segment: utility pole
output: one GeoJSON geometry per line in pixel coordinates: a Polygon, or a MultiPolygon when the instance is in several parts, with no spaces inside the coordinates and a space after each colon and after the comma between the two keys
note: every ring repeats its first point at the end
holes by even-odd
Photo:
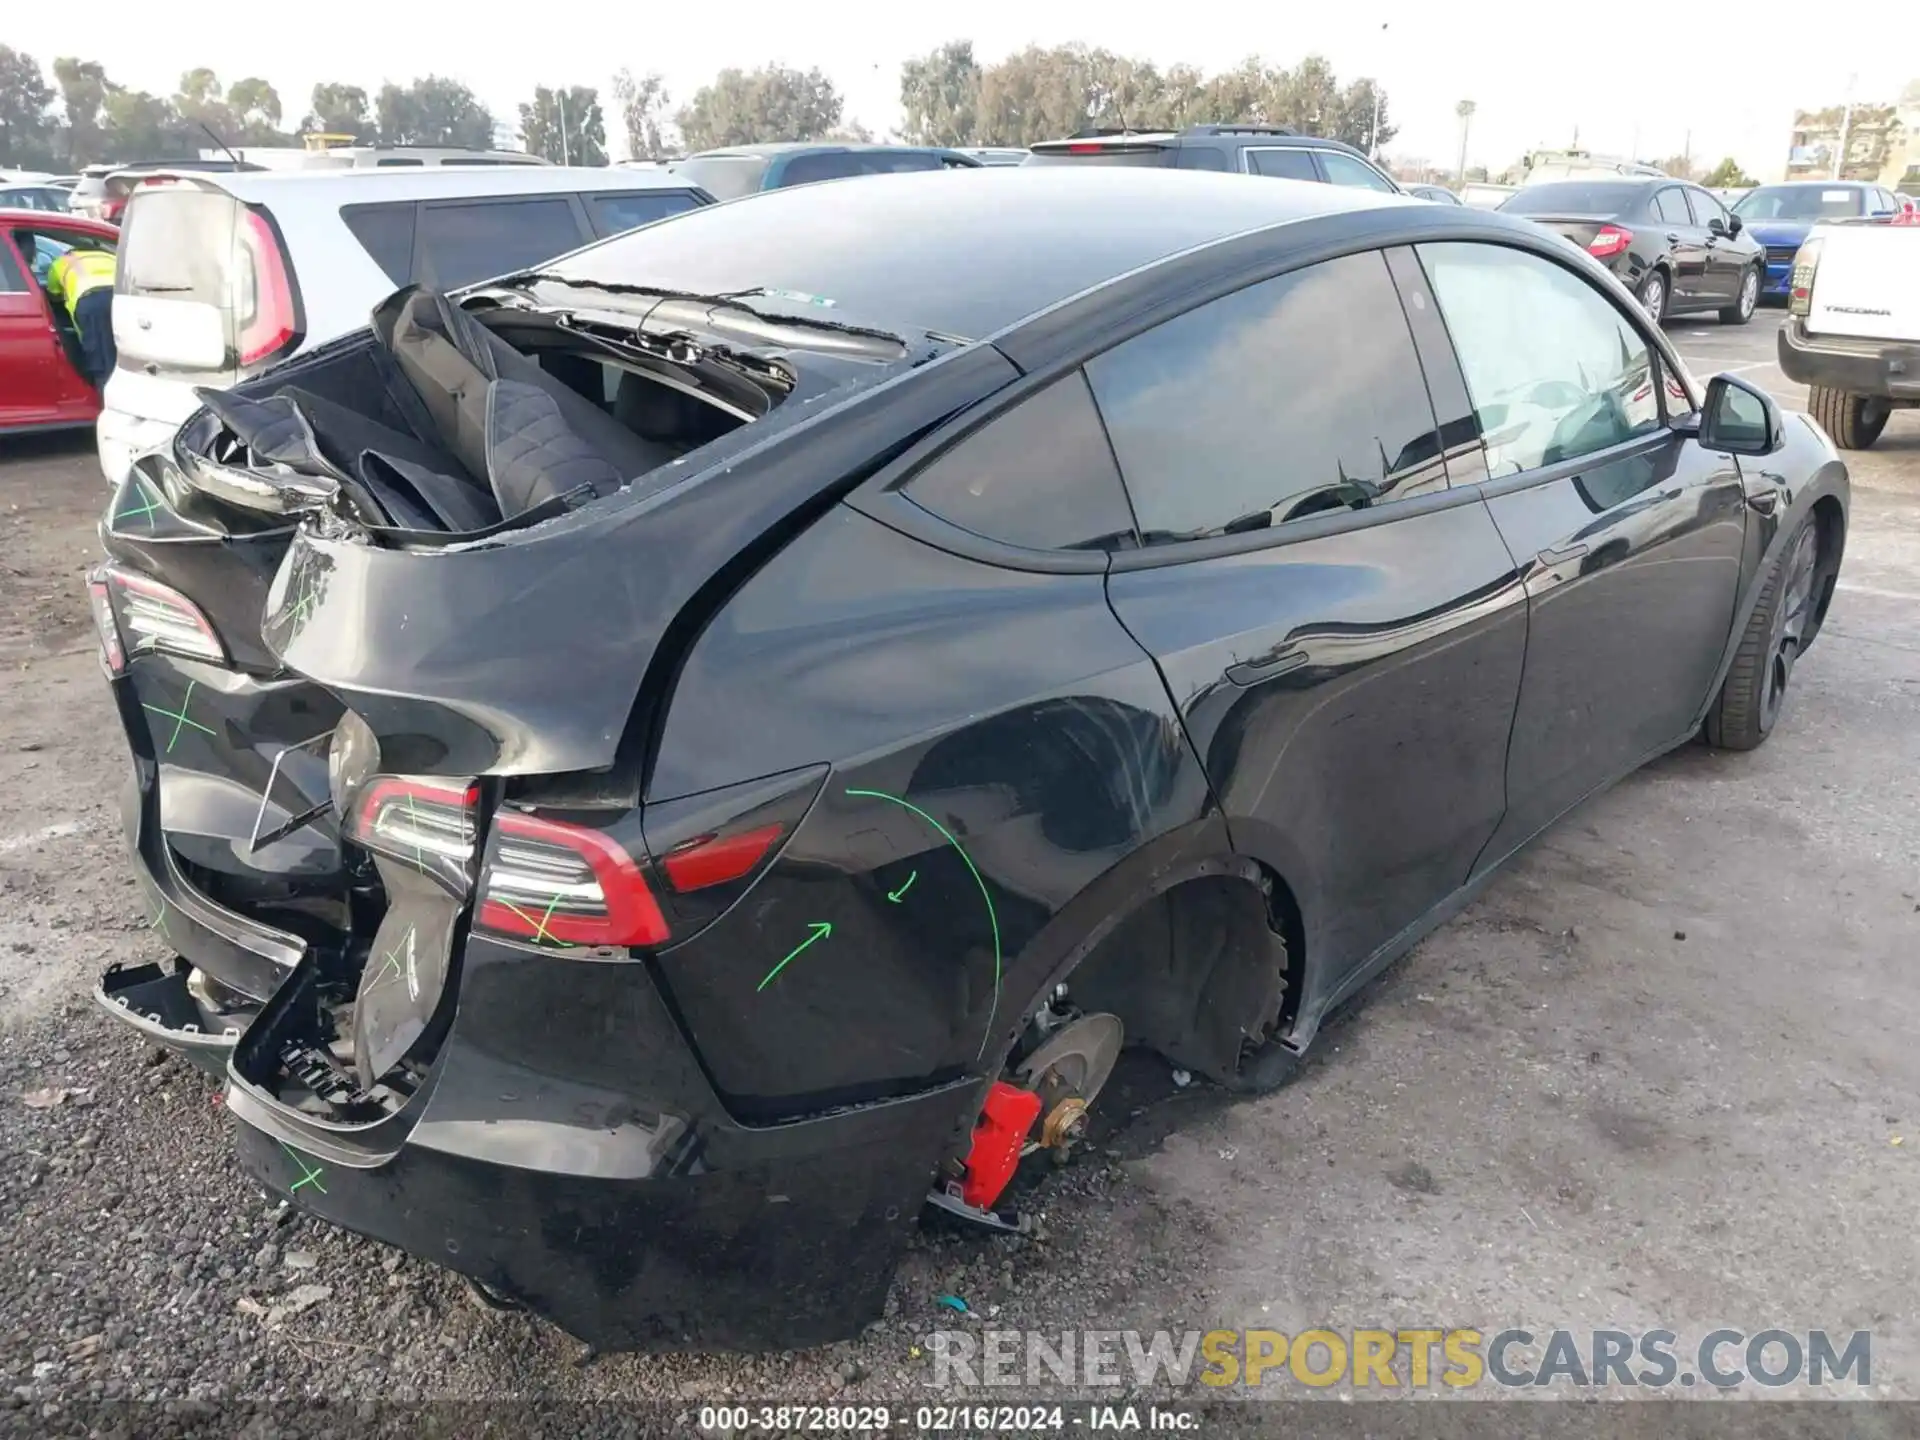
{"type": "Polygon", "coordinates": [[[1683,179],[1691,179],[1691,131],[1689,127],[1685,133],[1682,156],[1683,162],[1683,179]]]}
{"type": "Polygon", "coordinates": [[[1839,143],[1836,149],[1831,178],[1837,180],[1842,178],[1850,132],[1851,102],[1857,78],[1857,74],[1850,74],[1847,85],[1839,143]]]}
{"type": "Polygon", "coordinates": [[[1459,160],[1456,176],[1457,183],[1464,184],[1467,165],[1468,141],[1470,122],[1476,108],[1475,102],[1470,99],[1464,99],[1456,103],[1455,110],[1461,124],[1461,134],[1459,160]]]}
{"type": "Polygon", "coordinates": [[[563,154],[562,165],[570,165],[570,150],[568,136],[564,88],[556,91],[561,132],[563,154]]]}

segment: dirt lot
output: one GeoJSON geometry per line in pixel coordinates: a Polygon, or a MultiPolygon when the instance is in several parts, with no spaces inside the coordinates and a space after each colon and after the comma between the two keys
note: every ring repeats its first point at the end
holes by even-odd
{"type": "MultiPolygon", "coordinates": [[[[1162,1066],[1130,1062],[1098,1149],[1043,1184],[1041,1244],[924,1236],[901,1271],[888,1319],[856,1343],[795,1356],[579,1359],[577,1344],[528,1318],[484,1312],[451,1277],[377,1246],[275,1212],[238,1174],[214,1088],[176,1061],[162,1062],[91,1008],[86,992],[108,960],[158,952],[121,857],[114,793],[125,763],[96,663],[82,584],[103,491],[87,439],[0,444],[0,666],[0,1296],[0,1400],[29,1409],[101,1396],[221,1397],[570,1395],[671,1400],[928,1397],[929,1358],[914,1345],[951,1315],[935,1297],[958,1294],[994,1323],[1044,1328],[1595,1327],[1873,1330],[1873,1393],[1920,1398],[1914,1219],[1920,1199],[1920,995],[1912,981],[1920,892],[1920,413],[1906,412],[1854,467],[1855,509],[1841,594],[1772,742],[1753,755],[1678,752],[1573,815],[1334,1024],[1302,1079],[1274,1097],[1245,1101],[1170,1085],[1162,1066]],[[261,1314],[321,1286],[325,1296],[271,1328],[261,1314]],[[73,1092],[50,1109],[24,1099],[50,1087],[73,1092]]],[[[1744,330],[1682,323],[1675,338],[1702,374],[1732,367],[1800,403],[1770,362],[1777,311],[1744,330]]]]}

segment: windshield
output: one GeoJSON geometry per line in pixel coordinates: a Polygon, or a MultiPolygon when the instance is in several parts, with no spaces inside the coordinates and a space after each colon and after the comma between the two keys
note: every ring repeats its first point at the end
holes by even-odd
{"type": "Polygon", "coordinates": [[[1733,212],[1747,220],[1812,220],[1857,216],[1863,213],[1864,191],[1850,187],[1811,185],[1762,186],[1750,192],[1733,206],[1733,212]]]}
{"type": "Polygon", "coordinates": [[[1620,182],[1568,181],[1529,186],[1508,198],[1499,208],[1504,211],[1524,215],[1578,214],[1615,215],[1632,208],[1646,186],[1641,182],[1620,182]]]}
{"type": "Polygon", "coordinates": [[[768,163],[766,157],[751,155],[715,155],[695,157],[679,162],[672,167],[673,173],[685,177],[689,182],[706,190],[718,200],[735,199],[761,190],[768,163]]]}

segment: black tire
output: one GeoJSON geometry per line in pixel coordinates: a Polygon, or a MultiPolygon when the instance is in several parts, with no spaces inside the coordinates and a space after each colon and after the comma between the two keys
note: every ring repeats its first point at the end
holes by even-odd
{"type": "Polygon", "coordinates": [[[1710,745],[1720,749],[1753,750],[1766,740],[1780,715],[1790,675],[1813,623],[1819,554],[1818,532],[1810,516],[1791,535],[1762,584],[1761,595],[1750,616],[1728,675],[1706,719],[1705,738],[1710,745]]]}
{"type": "Polygon", "coordinates": [[[1721,309],[1718,313],[1721,323],[1729,325],[1743,325],[1749,323],[1758,305],[1763,276],[1761,266],[1757,265],[1749,268],[1743,275],[1739,295],[1732,306],[1721,309]]]}
{"type": "Polygon", "coordinates": [[[1891,413],[1890,403],[1878,397],[1855,395],[1823,386],[1812,386],[1809,391],[1809,409],[1814,418],[1840,448],[1852,450],[1869,448],[1883,432],[1891,413]]]}
{"type": "Polygon", "coordinates": [[[1663,325],[1668,317],[1671,303],[1671,288],[1665,271],[1656,266],[1643,278],[1635,293],[1644,311],[1655,324],[1663,325]],[[1655,297],[1656,281],[1658,286],[1657,301],[1655,297]]]}

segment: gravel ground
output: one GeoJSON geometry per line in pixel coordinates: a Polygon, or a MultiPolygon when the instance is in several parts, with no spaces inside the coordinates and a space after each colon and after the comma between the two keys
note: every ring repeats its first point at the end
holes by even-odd
{"type": "MultiPolygon", "coordinates": [[[[1103,1329],[1394,1325],[1669,1328],[1694,1337],[1717,1324],[1874,1330],[1874,1394],[1920,1398],[1920,1329],[1912,1313],[1920,1149],[1920,1003],[1910,973],[1920,903],[1920,414],[1907,413],[1855,467],[1856,505],[1845,591],[1773,742],[1752,757],[1681,751],[1580,810],[1330,1026],[1303,1077],[1277,1096],[1237,1102],[1200,1086],[1179,1089],[1149,1056],[1123,1063],[1091,1153],[1032,1183],[1044,1238],[1028,1242],[923,1231],[903,1263],[886,1318],[855,1342],[799,1354],[596,1358],[548,1325],[483,1309],[453,1276],[279,1209],[239,1174],[216,1084],[180,1061],[161,1059],[93,1009],[85,994],[106,962],[159,954],[123,860],[113,796],[125,761],[95,661],[82,584],[103,493],[86,439],[0,442],[0,508],[10,540],[0,568],[0,1100],[0,1417],[25,1434],[107,1422],[132,1433],[214,1433],[213,1421],[151,1408],[100,1423],[93,1401],[261,1402],[254,1433],[365,1433],[370,1415],[312,1408],[321,1401],[621,1401],[607,1427],[687,1424],[701,1403],[762,1399],[922,1402],[935,1397],[924,1337],[941,1325],[1103,1329]],[[976,1316],[958,1320],[935,1300],[962,1295],[976,1316]]],[[[1737,364],[1794,398],[1766,364],[1773,324],[1739,332],[1689,326],[1679,342],[1704,370],[1737,364]]],[[[573,1410],[549,1434],[598,1430],[573,1410]]],[[[462,1412],[466,1433],[508,1412],[462,1412]]]]}

